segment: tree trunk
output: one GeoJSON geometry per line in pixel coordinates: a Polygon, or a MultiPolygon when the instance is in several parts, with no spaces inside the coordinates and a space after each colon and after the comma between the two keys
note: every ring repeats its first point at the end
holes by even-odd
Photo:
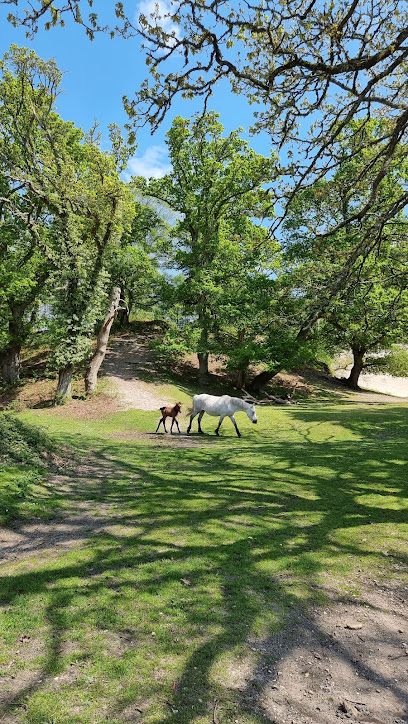
{"type": "Polygon", "coordinates": [[[246,376],[247,370],[245,369],[238,369],[236,373],[236,379],[235,383],[238,390],[244,388],[246,380],[246,376]]]}
{"type": "Polygon", "coordinates": [[[20,370],[20,353],[21,349],[19,345],[14,345],[0,352],[0,360],[3,383],[9,385],[14,385],[18,383],[20,370]]]}
{"type": "Polygon", "coordinates": [[[252,394],[257,394],[263,390],[264,388],[277,373],[281,370],[276,369],[272,371],[264,371],[257,375],[247,387],[247,390],[252,394]]]}
{"type": "Polygon", "coordinates": [[[355,390],[359,389],[358,383],[359,377],[361,373],[364,366],[364,356],[367,350],[358,348],[352,348],[354,361],[349,377],[346,381],[347,386],[355,390]]]}
{"type": "Polygon", "coordinates": [[[62,404],[68,400],[71,396],[73,368],[71,364],[60,370],[59,369],[59,374],[58,383],[55,401],[56,404],[62,404]]]}
{"type": "Polygon", "coordinates": [[[129,325],[129,314],[127,309],[121,309],[118,313],[117,317],[117,321],[121,329],[126,329],[129,325]]]}
{"type": "Polygon", "coordinates": [[[85,375],[85,386],[86,394],[88,395],[94,392],[97,386],[97,375],[106,353],[107,345],[112,324],[117,314],[120,301],[121,288],[114,287],[111,294],[110,304],[101,329],[98,336],[95,354],[92,358],[87,368],[85,375]]]}
{"type": "Polygon", "coordinates": [[[203,353],[197,353],[199,364],[199,382],[202,384],[207,384],[209,381],[209,377],[208,360],[209,356],[207,352],[203,353]]]}
{"type": "Polygon", "coordinates": [[[202,324],[199,347],[200,349],[205,351],[197,353],[198,360],[199,364],[199,380],[200,384],[207,384],[209,381],[209,376],[208,361],[209,355],[207,350],[208,348],[208,334],[207,330],[205,326],[205,318],[204,314],[200,311],[199,316],[200,323],[202,324]]]}

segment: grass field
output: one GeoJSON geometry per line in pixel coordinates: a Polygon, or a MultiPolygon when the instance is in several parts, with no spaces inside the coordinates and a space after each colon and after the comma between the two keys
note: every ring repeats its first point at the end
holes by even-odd
{"type": "Polygon", "coordinates": [[[71,724],[139,722],[146,724],[220,724],[231,722],[258,724],[266,720],[257,702],[256,680],[245,693],[234,685],[234,671],[245,665],[251,671],[276,663],[252,643],[266,639],[285,626],[293,611],[331,602],[333,595],[360,598],[362,581],[369,576],[398,585],[408,582],[408,407],[403,405],[298,406],[260,408],[257,427],[241,416],[237,419],[244,437],[238,440],[228,420],[224,422],[219,440],[213,436],[216,420],[204,417],[203,426],[212,436],[170,439],[151,435],[158,421],[157,413],[128,411],[97,420],[74,419],[55,410],[31,411],[17,416],[23,437],[25,425],[44,428],[48,440],[64,451],[70,465],[63,475],[54,472],[46,479],[43,460],[5,459],[0,477],[0,498],[2,518],[20,517],[13,529],[21,532],[30,516],[81,519],[77,544],[47,546],[46,533],[38,549],[3,564],[0,597],[0,675],[3,679],[3,721],[36,724],[71,724]],[[91,510],[102,517],[98,532],[92,531],[91,510]],[[15,485],[20,474],[25,484],[15,485]]]}

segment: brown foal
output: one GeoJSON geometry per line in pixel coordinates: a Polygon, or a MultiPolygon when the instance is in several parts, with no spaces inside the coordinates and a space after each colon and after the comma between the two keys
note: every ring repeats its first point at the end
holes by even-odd
{"type": "Polygon", "coordinates": [[[166,424],[165,426],[165,421],[168,416],[172,418],[170,433],[172,433],[172,429],[175,421],[179,434],[180,430],[177,419],[176,420],[177,416],[181,411],[182,402],[177,402],[173,407],[169,406],[164,406],[160,408],[162,416],[157,426],[156,433],[158,432],[159,428],[162,423],[165,431],[167,434],[166,424]]]}

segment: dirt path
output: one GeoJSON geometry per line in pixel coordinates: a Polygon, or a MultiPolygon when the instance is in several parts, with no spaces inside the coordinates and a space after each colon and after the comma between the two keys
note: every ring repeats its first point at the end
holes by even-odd
{"type": "Polygon", "coordinates": [[[160,406],[168,404],[169,401],[156,392],[153,384],[145,382],[140,379],[143,375],[150,375],[156,371],[153,362],[153,355],[143,343],[133,336],[128,335],[111,341],[101,370],[111,381],[118,396],[119,405],[121,409],[137,408],[143,410],[157,410],[160,406]]]}
{"type": "MultiPolygon", "coordinates": [[[[389,400],[408,402],[408,377],[394,377],[388,374],[374,374],[363,370],[359,380],[359,385],[362,391],[358,394],[362,397],[366,395],[372,395],[377,393],[380,398],[385,398],[384,401],[391,401],[389,400]]],[[[335,374],[338,379],[349,377],[351,366],[337,369],[335,374]]]]}
{"type": "Polygon", "coordinates": [[[390,394],[382,393],[363,389],[357,392],[349,391],[344,395],[344,398],[351,402],[360,403],[369,403],[382,404],[391,403],[395,404],[408,403],[408,397],[395,396],[390,394]]]}

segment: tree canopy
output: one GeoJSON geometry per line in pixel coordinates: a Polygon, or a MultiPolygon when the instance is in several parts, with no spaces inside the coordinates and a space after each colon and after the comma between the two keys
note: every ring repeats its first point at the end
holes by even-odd
{"type": "Polygon", "coordinates": [[[207,356],[210,349],[210,336],[220,327],[220,309],[226,294],[232,294],[233,277],[239,288],[238,278],[247,275],[272,254],[277,244],[269,240],[267,231],[260,224],[273,215],[273,194],[263,186],[276,174],[276,158],[267,158],[255,153],[240,136],[240,130],[223,135],[224,129],[214,112],[189,121],[177,116],[166,138],[173,171],[161,179],[139,180],[139,188],[142,193],[168,205],[176,216],[176,222],[170,232],[169,265],[183,274],[183,280],[176,286],[173,301],[181,304],[186,314],[196,319],[200,334],[197,351],[203,364],[202,375],[207,375],[207,356]]]}
{"type": "MultiPolygon", "coordinates": [[[[95,12],[91,0],[70,0],[60,3],[34,0],[25,12],[19,0],[12,0],[10,18],[13,24],[21,24],[34,33],[42,22],[47,28],[63,23],[67,14],[84,27],[91,39],[97,31],[120,33],[126,37],[138,36],[143,41],[150,78],[124,104],[135,124],[148,121],[155,129],[168,112],[176,96],[203,98],[204,108],[215,86],[225,79],[229,81],[233,92],[246,95],[255,110],[255,129],[266,129],[277,148],[285,147],[288,154],[287,173],[290,179],[289,197],[302,186],[327,175],[340,163],[330,152],[332,145],[350,121],[363,117],[370,119],[375,114],[387,120],[382,137],[373,142],[380,163],[376,174],[372,177],[370,163],[360,170],[370,183],[370,191],[365,204],[359,210],[359,219],[369,215],[377,197],[379,185],[408,129],[407,80],[408,34],[408,3],[404,0],[354,0],[350,3],[336,0],[328,4],[320,0],[283,0],[278,3],[267,0],[261,3],[211,1],[179,0],[168,5],[158,3],[150,14],[141,14],[137,23],[127,11],[126,3],[116,2],[111,15],[95,12]]],[[[405,186],[392,204],[383,206],[381,215],[366,233],[373,235],[383,221],[396,215],[407,203],[408,191],[405,186]]],[[[338,227],[330,227],[325,233],[331,234],[338,227]]]]}
{"type": "MultiPolygon", "coordinates": [[[[99,136],[95,128],[87,134],[59,117],[55,109],[61,74],[53,61],[42,61],[33,51],[13,46],[0,63],[0,225],[2,233],[0,245],[0,277],[2,284],[0,299],[0,357],[5,381],[15,383],[18,379],[19,352],[36,317],[33,312],[43,302],[47,302],[50,312],[44,324],[48,334],[47,343],[53,350],[53,365],[65,382],[57,394],[68,394],[74,365],[85,363],[90,354],[97,322],[104,314],[110,289],[119,273],[115,254],[125,243],[124,236],[136,228],[135,215],[139,213],[138,224],[142,226],[142,206],[136,203],[134,191],[120,177],[128,152],[115,125],[110,128],[112,151],[107,153],[101,149],[99,136]]],[[[145,211],[143,224],[153,226],[153,214],[145,211]]],[[[126,259],[122,256],[120,273],[123,278],[126,259]]]]}
{"type": "MultiPolygon", "coordinates": [[[[343,160],[341,166],[329,180],[320,180],[298,194],[291,204],[285,225],[286,237],[285,254],[288,267],[302,292],[304,307],[300,335],[306,336],[318,319],[325,320],[325,329],[330,338],[330,344],[352,349],[359,368],[358,374],[352,378],[355,387],[366,352],[405,339],[408,331],[406,315],[408,280],[408,262],[406,236],[408,219],[402,212],[381,225],[378,237],[370,238],[366,231],[371,225],[370,218],[358,219],[359,213],[370,193],[369,181],[360,173],[362,167],[370,161],[372,177],[377,173],[379,161],[372,140],[383,137],[385,121],[373,119],[369,122],[354,121],[343,131],[332,150],[333,155],[343,160]],[[317,230],[323,231],[334,223],[339,230],[329,237],[319,237],[317,230]],[[356,145],[360,149],[358,153],[351,153],[356,145]],[[363,254],[363,247],[372,252],[363,254]],[[349,220],[344,226],[340,223],[345,219],[349,220]]],[[[405,146],[401,145],[379,186],[377,199],[371,210],[373,218],[381,214],[382,206],[398,199],[406,179],[407,167],[405,146]]]]}

